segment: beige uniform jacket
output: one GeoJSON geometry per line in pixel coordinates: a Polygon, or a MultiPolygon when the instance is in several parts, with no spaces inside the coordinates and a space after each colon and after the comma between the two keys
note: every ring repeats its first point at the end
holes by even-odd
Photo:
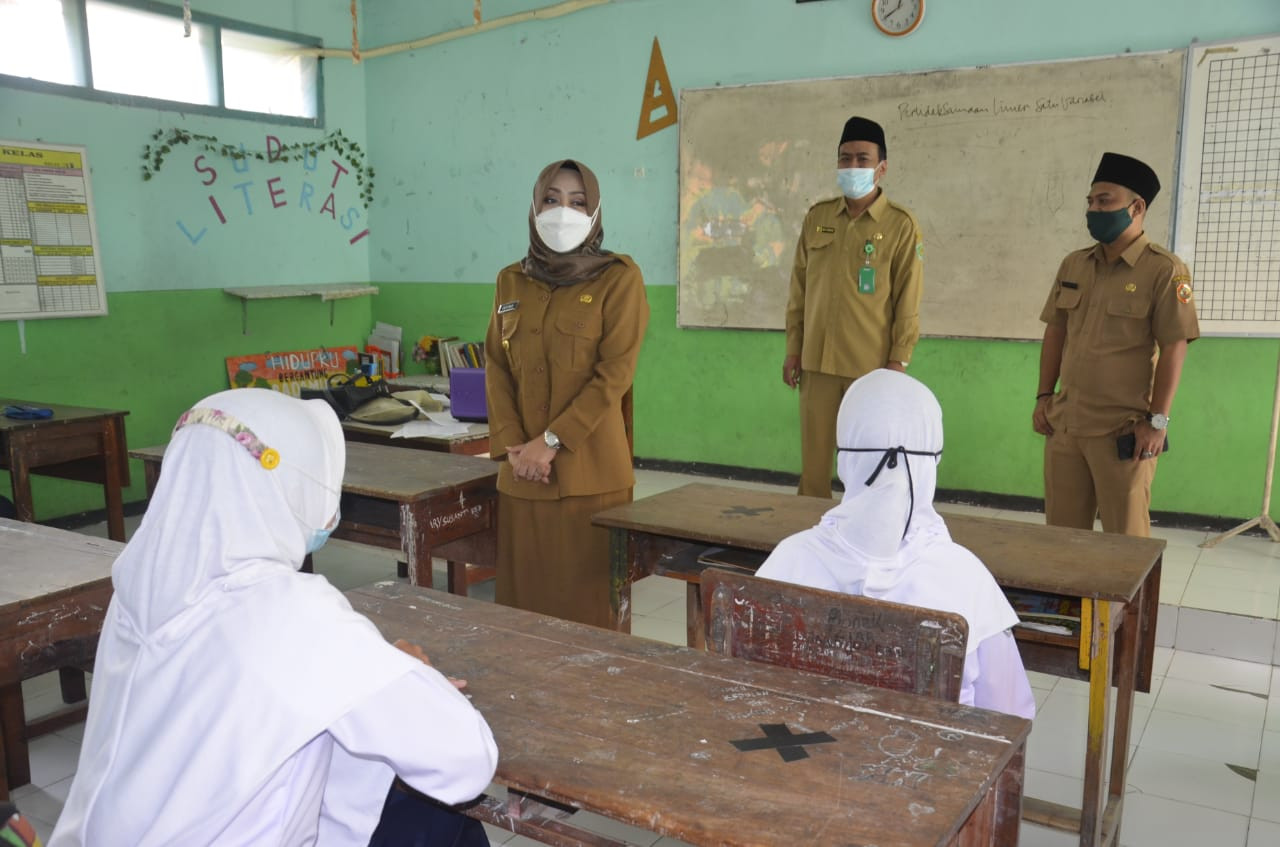
{"type": "Polygon", "coordinates": [[[855,379],[892,361],[909,362],[919,335],[919,311],[923,274],[923,247],[920,229],[913,215],[881,194],[862,215],[851,221],[843,196],[818,203],[807,212],[796,250],[786,315],[786,355],[800,355],[802,369],[855,379]],[[874,293],[859,292],[859,270],[867,265],[866,244],[871,243],[870,266],[875,269],[874,293]]]}
{"type": "Polygon", "coordinates": [[[490,432],[490,456],[503,461],[509,446],[524,443],[550,429],[564,444],[552,464],[551,484],[515,479],[509,462],[502,461],[497,485],[501,492],[528,499],[554,499],[615,491],[634,486],[632,459],[623,417],[622,398],[631,387],[649,313],[642,275],[630,257],[618,254],[619,260],[594,279],[566,286],[555,286],[527,277],[516,262],[498,274],[494,307],[486,339],[486,382],[490,432]]]}
{"type": "Polygon", "coordinates": [[[1040,318],[1044,323],[1067,328],[1058,390],[1046,414],[1054,429],[1080,436],[1106,436],[1143,417],[1148,412],[1154,377],[1157,347],[1200,336],[1188,269],[1176,255],[1150,242],[1143,234],[1113,263],[1107,263],[1101,244],[1069,253],[1061,264],[1040,318]]]}

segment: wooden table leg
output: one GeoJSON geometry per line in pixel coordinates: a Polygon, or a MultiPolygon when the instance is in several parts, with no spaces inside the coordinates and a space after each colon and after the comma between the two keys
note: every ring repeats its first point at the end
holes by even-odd
{"type": "Polygon", "coordinates": [[[5,750],[7,783],[10,789],[30,783],[30,768],[22,690],[20,682],[0,684],[0,732],[5,750]]]}
{"type": "Polygon", "coordinates": [[[19,439],[11,438],[9,442],[8,463],[11,480],[11,487],[18,520],[26,522],[35,522],[34,508],[30,484],[30,471],[22,448],[24,445],[16,443],[19,439]]]}
{"type": "MultiPolygon", "coordinates": [[[[1117,687],[1109,789],[1103,833],[1114,844],[1119,845],[1119,831],[1126,785],[1129,741],[1132,722],[1136,683],[1140,668],[1139,646],[1143,638],[1142,628],[1143,610],[1141,593],[1132,603],[1126,604],[1123,611],[1124,625],[1123,636],[1118,646],[1117,669],[1117,687]]],[[[1147,633],[1147,637],[1153,637],[1153,633],[1147,633]]]]}
{"type": "Polygon", "coordinates": [[[122,481],[120,471],[120,465],[123,458],[120,453],[119,422],[117,418],[111,417],[104,420],[103,432],[104,492],[105,496],[109,539],[121,542],[126,542],[124,522],[122,495],[122,481]]]}
{"type": "Polygon", "coordinates": [[[611,575],[610,598],[610,623],[612,628],[618,631],[630,633],[631,629],[631,608],[632,582],[631,575],[632,555],[630,534],[626,529],[610,528],[610,559],[611,575]]]}
{"type": "Polygon", "coordinates": [[[691,580],[687,582],[686,595],[686,606],[687,646],[701,650],[706,650],[705,642],[704,619],[700,582],[696,580],[691,580]]]}
{"type": "Polygon", "coordinates": [[[59,669],[59,677],[61,694],[64,704],[78,703],[87,699],[87,691],[84,671],[78,668],[64,667],[59,669]]]}
{"type": "Polygon", "coordinates": [[[1105,794],[1103,790],[1104,768],[1109,727],[1111,669],[1113,654],[1113,603],[1099,600],[1093,602],[1091,635],[1088,727],[1083,794],[1080,824],[1080,847],[1096,847],[1102,843],[1105,794]]]}
{"type": "Polygon", "coordinates": [[[400,508],[400,527],[402,551],[405,555],[410,583],[415,586],[430,588],[433,582],[431,544],[426,500],[418,503],[401,503],[400,508]]]}

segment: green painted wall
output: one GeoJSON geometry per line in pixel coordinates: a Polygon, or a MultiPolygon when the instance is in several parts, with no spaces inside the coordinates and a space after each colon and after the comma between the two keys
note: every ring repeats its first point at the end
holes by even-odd
{"type": "MultiPolygon", "coordinates": [[[[650,286],[648,293],[652,316],[639,363],[636,384],[636,453],[640,457],[799,472],[798,415],[796,396],[781,383],[782,334],[713,330],[682,330],[675,327],[675,287],[650,286]]],[[[1251,517],[1260,506],[1272,395],[1280,341],[1212,338],[1195,342],[1188,357],[1171,432],[1171,452],[1161,460],[1152,508],[1205,515],[1251,517]]],[[[1039,344],[924,339],[909,372],[932,387],[945,411],[946,446],[939,477],[940,487],[1036,497],[1042,496],[1042,439],[1031,431],[1030,419],[1037,378],[1039,344]]],[[[479,285],[428,283],[385,285],[373,305],[376,319],[398,321],[421,332],[482,338],[492,303],[492,288],[479,285]]]]}

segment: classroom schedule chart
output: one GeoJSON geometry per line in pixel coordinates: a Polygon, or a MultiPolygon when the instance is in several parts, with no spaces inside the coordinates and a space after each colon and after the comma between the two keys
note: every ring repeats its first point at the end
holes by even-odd
{"type": "Polygon", "coordinates": [[[84,148],[0,141],[0,319],[105,314],[107,305],[100,271],[87,158],[84,148]]]}

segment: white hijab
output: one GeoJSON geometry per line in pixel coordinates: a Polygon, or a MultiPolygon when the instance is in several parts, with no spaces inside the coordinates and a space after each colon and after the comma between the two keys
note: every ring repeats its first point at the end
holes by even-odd
{"type": "Polygon", "coordinates": [[[838,474],[846,489],[841,503],[823,515],[817,526],[783,540],[758,572],[758,576],[957,613],[965,617],[970,629],[967,652],[971,654],[984,639],[1014,625],[1018,619],[997,584],[978,558],[952,540],[943,520],[933,507],[938,463],[944,445],[940,405],[928,388],[911,376],[881,368],[855,381],[843,397],[837,420],[838,474]]]}
{"type": "MultiPolygon", "coordinates": [[[[323,401],[301,401],[269,390],[239,389],[206,397],[195,408],[222,412],[221,421],[180,424],[166,450],[161,478],[140,527],[113,567],[114,590],[97,652],[88,719],[77,773],[51,844],[101,847],[213,843],[278,768],[359,702],[412,670],[417,662],[394,648],[322,577],[298,573],[310,538],[335,519],[346,460],[341,427],[323,401]],[[264,447],[276,451],[278,465],[262,455],[264,447]]],[[[390,772],[366,797],[343,800],[381,804],[390,772]]]]}

